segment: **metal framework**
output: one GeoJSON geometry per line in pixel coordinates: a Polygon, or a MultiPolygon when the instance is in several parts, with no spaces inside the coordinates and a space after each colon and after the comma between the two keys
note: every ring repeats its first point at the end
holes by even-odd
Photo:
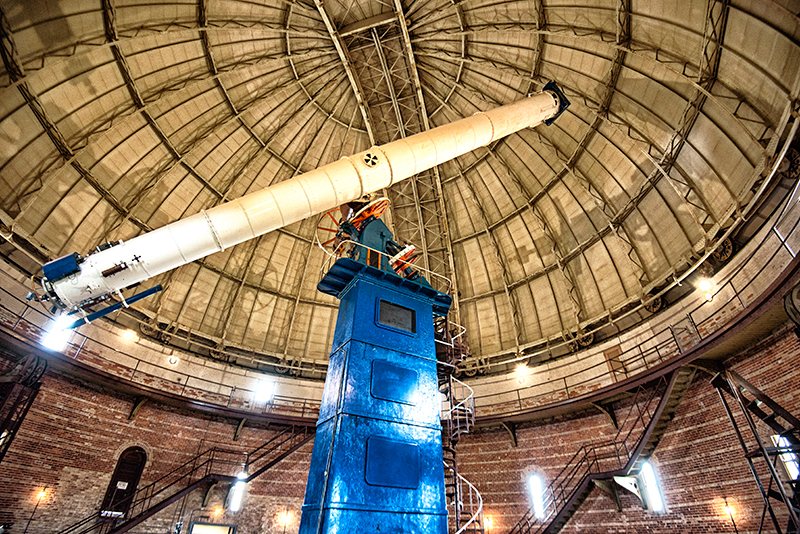
{"type": "MultiPolygon", "coordinates": [[[[185,20],[164,23],[129,17],[131,8],[103,0],[97,11],[103,20],[100,35],[77,34],[36,54],[17,50],[11,25],[0,8],[0,51],[5,69],[0,86],[21,99],[55,151],[3,205],[3,236],[37,264],[61,250],[44,250],[36,237],[60,205],[46,202],[50,191],[67,175],[91,186],[94,207],[81,214],[61,245],[81,238],[94,210],[110,214],[92,238],[97,243],[162,224],[151,219],[147,204],[176,195],[198,195],[181,209],[192,210],[229,201],[279,168],[278,180],[367,147],[430,129],[433,125],[525,95],[551,77],[564,84],[574,112],[552,130],[522,133],[512,144],[502,140],[484,152],[422,174],[385,192],[393,203],[391,226],[396,235],[417,245],[422,265],[457,282],[454,249],[489,236],[484,262],[490,275],[502,280],[502,286],[472,293],[469,283],[453,289],[455,320],[461,303],[476,308],[483,299],[508,302],[514,341],[504,335],[502,351],[519,353],[543,340],[538,309],[529,314],[526,286],[546,277],[554,296],[563,282],[575,322],[558,312],[562,338],[613,320],[660,290],[672,273],[681,272],[714,246],[720,234],[739,221],[751,194],[760,188],[790,116],[776,124],[775,110],[751,97],[719,67],[730,56],[771,81],[791,100],[797,98],[797,85],[784,87],[754,59],[724,46],[730,12],[748,16],[745,7],[707,0],[705,21],[691,27],[674,27],[700,45],[698,58],[679,48],[634,40],[633,24],[672,24],[634,9],[629,0],[617,0],[609,6],[587,6],[602,23],[578,18],[574,24],[541,0],[485,6],[447,0],[417,3],[334,0],[258,6],[252,17],[216,13],[206,0],[182,8],[185,20]],[[127,100],[76,134],[40,82],[48,69],[66,72],[79,60],[91,65],[111,64],[127,100]],[[696,124],[712,124],[738,148],[754,172],[746,187],[733,187],[696,141],[696,124]],[[104,136],[120,136],[118,147],[146,134],[150,152],[118,171],[130,190],[111,185],[93,152],[114,149],[104,136]],[[520,252],[501,248],[502,234],[524,215],[528,233],[546,236],[535,252],[551,261],[519,275],[520,252]],[[676,113],[636,102],[626,84],[631,75],[645,77],[653,86],[683,98],[686,108],[676,113]],[[610,188],[592,169],[600,145],[610,147],[635,171],[636,183],[624,184],[605,161],[599,162],[614,182],[610,188]],[[616,271],[621,294],[608,295],[595,278],[575,275],[594,253],[603,255],[616,271]],[[481,204],[478,227],[462,234],[445,197],[459,198],[461,186],[481,204]],[[637,234],[650,201],[665,207],[675,232],[671,243],[644,221],[653,238],[645,245],[637,234]],[[155,84],[138,62],[139,53],[164,51],[164,70],[177,74],[155,84]],[[552,204],[559,193],[580,206],[584,231],[577,233],[555,221],[569,219],[552,204]],[[177,133],[165,111],[213,102],[212,108],[186,114],[195,133],[177,133]],[[632,99],[647,116],[667,127],[669,134],[662,138],[623,112],[632,99]],[[542,158],[549,171],[542,172],[509,154],[518,145],[542,158]],[[222,171],[202,161],[208,154],[232,148],[222,171]],[[599,67],[582,73],[569,55],[587,57],[599,67]],[[169,59],[173,43],[188,43],[188,57],[169,59]],[[497,190],[514,203],[497,204],[483,192],[497,190]],[[234,46],[252,39],[255,44],[245,53],[231,54],[234,46]],[[697,164],[709,170],[698,179],[697,164]],[[613,188],[624,188],[623,202],[613,188]]],[[[295,257],[289,262],[264,238],[220,261],[200,261],[196,276],[166,275],[161,284],[183,291],[213,274],[212,291],[232,288],[228,301],[205,304],[199,334],[191,331],[192,300],[165,290],[147,311],[155,322],[211,340],[220,354],[230,348],[277,354],[302,366],[301,346],[290,347],[290,337],[301,327],[300,310],[332,304],[308,297],[301,288],[314,275],[312,239],[307,226],[280,230],[295,257]],[[289,311],[284,325],[277,316],[268,320],[272,338],[256,348],[232,339],[256,304],[242,308],[234,303],[250,291],[279,298],[289,311]],[[276,284],[251,279],[262,256],[300,274],[298,279],[279,275],[276,284]]],[[[81,105],[105,107],[102,94],[81,105]]],[[[83,120],[78,107],[64,109],[83,120]]]]}
{"type": "Polygon", "coordinates": [[[735,432],[764,503],[758,533],[764,531],[767,514],[777,533],[784,534],[773,501],[781,504],[784,515],[788,517],[788,523],[785,530],[786,534],[795,534],[800,532],[800,493],[797,480],[789,480],[787,476],[781,474],[782,468],[780,458],[783,454],[800,454],[800,421],[765,394],[732,370],[727,370],[713,377],[712,383],[717,391],[735,432]],[[735,416],[725,396],[733,397],[745,420],[750,434],[743,435],[735,416]],[[786,441],[788,445],[777,445],[769,446],[770,438],[764,436],[759,430],[759,426],[766,427],[773,433],[786,441]],[[758,468],[762,465],[766,466],[768,475],[764,476],[764,470],[758,468]],[[756,418],[760,420],[765,425],[757,425],[756,418]]]}

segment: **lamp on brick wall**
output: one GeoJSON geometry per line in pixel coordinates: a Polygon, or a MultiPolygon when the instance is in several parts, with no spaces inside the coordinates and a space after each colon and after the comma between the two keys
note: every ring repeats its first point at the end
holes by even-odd
{"type": "Polygon", "coordinates": [[[38,492],[37,496],[37,500],[31,515],[29,519],[23,532],[23,534],[27,533],[28,529],[42,499],[47,495],[47,491],[48,487],[46,485],[43,489],[38,492]]]}
{"type": "Polygon", "coordinates": [[[734,528],[735,533],[738,534],[738,530],[734,518],[734,512],[735,510],[733,506],[729,504],[726,497],[724,497],[724,504],[723,509],[725,513],[729,516],[731,521],[734,528]]]}
{"type": "Polygon", "coordinates": [[[292,522],[293,518],[293,514],[286,509],[278,516],[278,523],[283,526],[283,534],[285,534],[287,526],[292,522]]]}
{"type": "Polygon", "coordinates": [[[228,507],[230,511],[237,512],[241,509],[246,483],[247,473],[243,471],[236,475],[238,480],[233,484],[230,495],[229,505],[228,507]]]}

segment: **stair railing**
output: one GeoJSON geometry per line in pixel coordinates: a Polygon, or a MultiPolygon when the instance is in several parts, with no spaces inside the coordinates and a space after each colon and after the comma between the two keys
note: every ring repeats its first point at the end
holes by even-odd
{"type": "Polygon", "coordinates": [[[126,523],[141,517],[154,507],[161,505],[172,497],[207,479],[212,479],[233,482],[241,471],[249,473],[244,482],[249,482],[301,444],[309,439],[313,429],[301,426],[292,426],[284,429],[252,452],[232,450],[216,447],[204,451],[145,487],[139,489],[125,500],[114,503],[115,507],[124,507],[130,503],[124,517],[101,510],[62,530],[58,534],[104,534],[116,529],[126,523]]]}
{"type": "Polygon", "coordinates": [[[523,516],[511,530],[509,534],[531,534],[543,532],[549,525],[552,518],[565,509],[589,476],[596,474],[627,471],[633,464],[635,458],[654,416],[658,413],[657,406],[668,392],[669,383],[667,377],[662,376],[655,387],[647,389],[640,386],[637,390],[627,414],[614,439],[604,442],[582,446],[573,456],[545,489],[544,517],[537,517],[532,507],[527,510],[523,516]]]}
{"type": "MultiPolygon", "coordinates": [[[[442,415],[443,430],[447,433],[444,440],[448,442],[444,448],[444,452],[451,455],[444,458],[444,470],[452,480],[452,502],[447,503],[452,509],[448,519],[454,529],[454,534],[483,534],[483,503],[481,495],[472,483],[458,473],[454,448],[462,436],[470,431],[475,422],[475,409],[474,392],[471,387],[452,376],[452,372],[447,374],[440,385],[446,387],[448,408],[442,415]],[[462,516],[467,518],[462,524],[462,516]]],[[[448,347],[456,349],[448,352],[444,362],[454,369],[463,356],[463,347],[457,347],[456,339],[464,333],[464,329],[460,327],[461,331],[452,339],[447,331],[442,343],[448,347]]]]}
{"type": "Polygon", "coordinates": [[[482,497],[473,484],[461,475],[456,473],[458,489],[457,494],[461,496],[461,500],[455,504],[460,507],[459,511],[459,515],[470,514],[469,518],[454,534],[475,533],[483,534],[483,504],[482,497]]]}
{"type": "Polygon", "coordinates": [[[449,437],[452,441],[457,442],[461,435],[468,433],[475,421],[475,409],[474,392],[471,387],[450,375],[450,393],[448,397],[451,406],[447,413],[442,416],[442,421],[447,421],[449,437]]]}
{"type": "Polygon", "coordinates": [[[763,530],[767,512],[777,532],[782,532],[771,499],[776,499],[782,503],[789,518],[788,532],[799,532],[800,518],[800,498],[797,493],[797,480],[787,480],[785,484],[778,470],[779,456],[785,450],[795,451],[800,450],[800,420],[734,371],[728,369],[712,378],[712,384],[716,389],[735,432],[764,503],[759,532],[763,530]],[[750,431],[751,442],[755,440],[756,446],[752,451],[723,393],[726,392],[734,398],[740,409],[750,431]],[[788,443],[788,447],[767,447],[768,438],[762,436],[754,417],[760,420],[770,429],[770,433],[783,437],[788,443]],[[758,469],[755,463],[756,457],[764,460],[769,475],[769,485],[765,491],[764,479],[766,475],[763,469],[758,469]]]}

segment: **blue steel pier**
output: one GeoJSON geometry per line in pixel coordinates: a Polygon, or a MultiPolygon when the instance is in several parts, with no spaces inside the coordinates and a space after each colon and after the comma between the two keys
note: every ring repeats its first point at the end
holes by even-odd
{"type": "Polygon", "coordinates": [[[438,390],[433,317],[447,315],[452,297],[435,290],[403,261],[389,265],[388,256],[378,255],[374,250],[396,255],[401,249],[384,223],[374,215],[354,226],[342,222],[347,238],[369,248],[354,246],[349,256],[337,260],[318,285],[318,289],[341,299],[311,462],[299,534],[370,533],[446,534],[447,525],[440,418],[441,397],[438,390]]]}

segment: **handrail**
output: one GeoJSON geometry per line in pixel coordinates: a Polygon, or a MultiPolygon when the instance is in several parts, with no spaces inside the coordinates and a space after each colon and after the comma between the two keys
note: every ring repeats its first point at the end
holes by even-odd
{"type": "Polygon", "coordinates": [[[609,362],[601,352],[591,353],[598,361],[581,367],[579,370],[560,373],[559,368],[575,366],[574,360],[548,367],[547,371],[559,376],[550,380],[537,381],[535,385],[475,396],[477,411],[485,413],[499,413],[511,415],[536,407],[571,398],[644,372],[674,357],[684,353],[716,332],[749,307],[761,291],[760,285],[768,285],[757,275],[769,273],[768,269],[774,261],[780,261],[779,256],[787,252],[792,258],[797,255],[789,243],[800,228],[800,217],[792,221],[789,216],[800,211],[799,203],[794,203],[773,225],[768,235],[776,235],[779,244],[770,250],[775,243],[766,238],[753,249],[743,261],[717,284],[711,301],[703,301],[689,310],[678,320],[655,332],[647,338],[622,351],[614,360],[621,364],[619,370],[609,369],[609,362]],[[791,224],[780,233],[771,231],[787,222],[791,224]],[[742,276],[745,270],[756,270],[756,275],[742,276]],[[746,281],[738,288],[739,277],[746,281]],[[536,389],[543,392],[533,394],[536,389]],[[723,301],[718,296],[726,296],[723,301]]]}
{"type": "Polygon", "coordinates": [[[593,474],[610,473],[620,474],[629,471],[641,450],[648,435],[648,430],[660,413],[659,408],[663,406],[674,382],[674,375],[669,380],[663,375],[651,389],[640,386],[637,390],[626,415],[613,439],[582,446],[555,476],[545,490],[546,499],[544,505],[545,516],[537,519],[533,507],[529,508],[511,530],[509,534],[532,534],[541,532],[547,528],[553,518],[565,509],[571,500],[586,482],[588,476],[593,474]],[[650,410],[656,397],[655,409],[650,410]]]}
{"type": "MultiPolygon", "coordinates": [[[[469,490],[468,497],[469,509],[475,513],[468,519],[462,527],[457,530],[455,534],[462,534],[465,532],[472,526],[471,530],[478,530],[474,527],[482,525],[483,502],[482,497],[473,484],[470,482],[460,474],[456,473],[458,484],[466,484],[469,490]]],[[[463,490],[459,490],[459,494],[463,496],[463,490]]],[[[456,502],[456,506],[460,505],[456,502]]]]}
{"type": "MultiPolygon", "coordinates": [[[[220,447],[213,447],[204,451],[142,488],[138,489],[125,499],[115,502],[114,506],[125,505],[127,511],[124,515],[126,522],[140,522],[146,518],[145,514],[155,508],[159,510],[169,504],[175,496],[191,490],[203,481],[212,479],[232,482],[238,479],[238,473],[248,472],[271,453],[270,460],[250,473],[243,481],[249,483],[289,452],[309,439],[312,431],[305,426],[291,426],[283,430],[252,451],[233,450],[220,447]]],[[[91,532],[104,533],[116,530],[116,521],[121,519],[121,515],[105,513],[102,509],[59,532],[59,534],[87,534],[91,532]]]]}
{"type": "MultiPolygon", "coordinates": [[[[561,366],[573,365],[574,361],[552,366],[547,370],[559,376],[548,380],[538,380],[535,386],[510,389],[499,393],[477,394],[474,398],[478,413],[513,415],[537,407],[572,398],[641,373],[685,352],[723,327],[756,299],[764,282],[760,277],[773,262],[780,261],[779,255],[788,252],[793,258],[796,254],[791,245],[800,226],[800,219],[794,217],[799,210],[797,201],[789,200],[767,234],[779,240],[772,251],[767,239],[758,244],[750,254],[717,285],[712,302],[702,302],[691,309],[684,316],[624,350],[614,359],[623,365],[619,370],[609,369],[609,364],[601,352],[588,354],[597,359],[596,363],[586,363],[579,371],[559,373],[561,366]],[[741,276],[745,269],[756,271],[756,275],[741,276]],[[739,277],[745,282],[739,287],[739,277]]],[[[161,380],[164,386],[179,395],[250,412],[258,411],[260,407],[244,402],[235,407],[237,391],[244,391],[251,396],[254,392],[234,388],[230,385],[194,377],[138,358],[123,351],[118,351],[136,364],[117,373],[122,378],[133,382],[139,376],[161,380]],[[163,378],[141,371],[140,366],[152,366],[181,381],[163,378]],[[220,390],[229,392],[224,400],[220,390]],[[194,386],[186,385],[190,376],[194,386]]],[[[23,334],[34,340],[41,338],[41,318],[46,315],[0,286],[0,323],[7,330],[23,334]],[[16,313],[7,305],[6,294],[22,310],[16,313]]],[[[271,413],[287,413],[302,417],[317,418],[320,401],[307,399],[276,396],[274,402],[263,408],[271,413]]],[[[78,332],[81,342],[71,344],[66,351],[67,357],[78,358],[83,353],[90,353],[93,358],[101,357],[111,366],[122,367],[120,363],[91,351],[91,345],[96,345],[110,354],[117,354],[117,350],[78,332]]],[[[23,286],[6,272],[0,271],[4,276],[23,286]]]]}
{"type": "Polygon", "coordinates": [[[462,394],[457,396],[454,391],[449,398],[453,400],[461,398],[459,402],[453,406],[441,417],[442,421],[447,421],[450,439],[454,441],[458,441],[460,435],[468,433],[470,428],[474,426],[475,416],[474,392],[472,388],[451,375],[450,377],[450,388],[457,387],[462,394]]]}
{"type": "MultiPolygon", "coordinates": [[[[275,394],[265,403],[255,401],[256,391],[207,379],[141,358],[117,346],[113,347],[76,330],[72,339],[60,353],[68,358],[101,368],[122,379],[131,382],[161,382],[164,390],[189,400],[197,400],[241,411],[269,415],[283,415],[311,419],[318,417],[321,400],[275,394]],[[125,367],[119,363],[124,358],[133,364],[125,367]],[[116,359],[105,358],[104,354],[113,355],[116,359]],[[142,369],[153,369],[156,374],[142,369]]],[[[0,327],[14,334],[40,343],[46,332],[43,325],[52,319],[36,307],[18,297],[0,285],[0,327]],[[17,307],[24,306],[22,312],[16,313],[10,308],[16,301],[17,307]]],[[[11,278],[7,273],[0,271],[5,276],[11,278]]]]}
{"type": "MultiPolygon", "coordinates": [[[[385,260],[389,266],[390,255],[353,240],[347,239],[340,242],[336,247],[332,253],[323,247],[323,250],[329,257],[324,261],[320,271],[324,274],[329,270],[333,262],[345,255],[344,245],[353,245],[385,257],[385,260]]],[[[448,295],[452,286],[452,281],[447,277],[434,272],[428,269],[411,264],[408,264],[413,270],[425,273],[431,277],[431,282],[435,279],[444,283],[444,288],[439,291],[448,295]]]]}

